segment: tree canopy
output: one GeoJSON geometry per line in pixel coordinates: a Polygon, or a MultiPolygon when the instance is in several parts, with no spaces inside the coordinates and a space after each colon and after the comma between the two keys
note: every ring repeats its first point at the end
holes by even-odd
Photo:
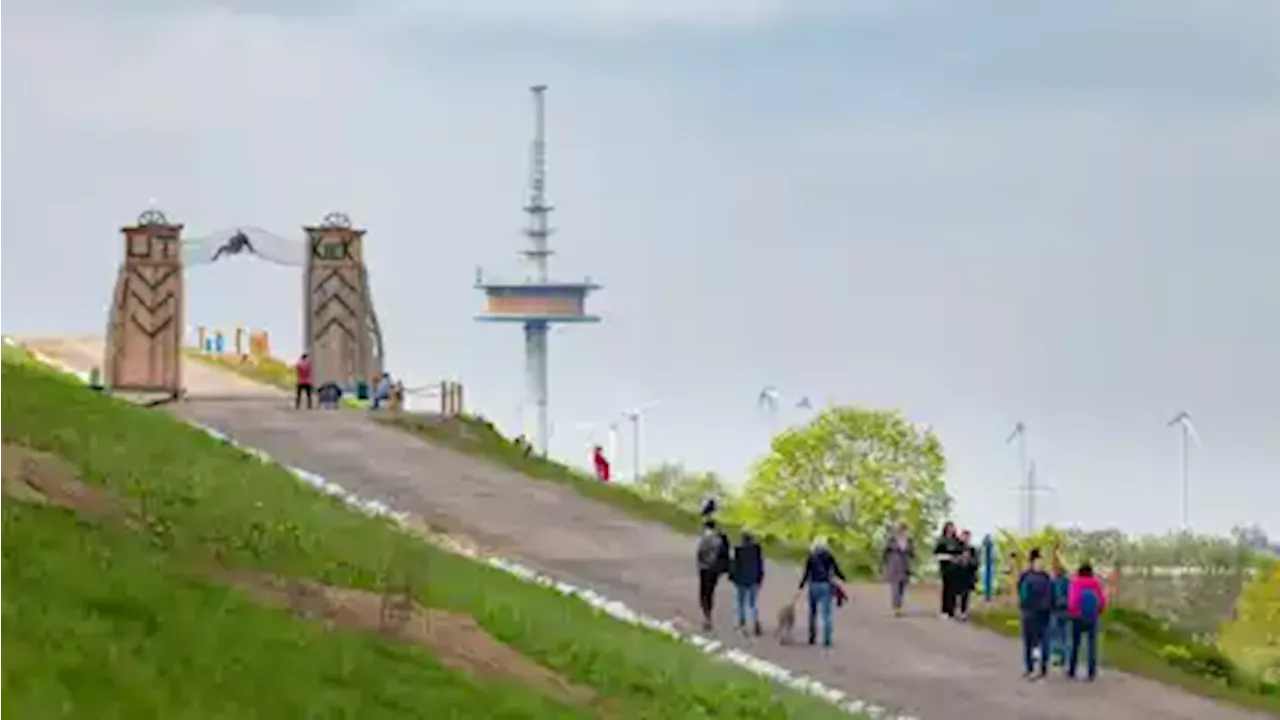
{"type": "Polygon", "coordinates": [[[1237,664],[1251,673],[1270,683],[1280,683],[1280,565],[1274,565],[1267,569],[1260,570],[1246,587],[1238,601],[1235,619],[1223,628],[1220,643],[1224,652],[1237,664]]]}
{"type": "Polygon", "coordinates": [[[704,501],[710,497],[715,497],[723,502],[729,495],[728,487],[718,475],[712,472],[692,472],[675,463],[665,463],[644,474],[637,482],[634,489],[643,496],[668,502],[694,512],[700,511],[704,501]]]}
{"type": "Polygon", "coordinates": [[[822,534],[838,548],[859,554],[864,562],[872,559],[888,528],[898,519],[906,520],[916,538],[926,541],[952,504],[944,485],[945,459],[940,441],[931,430],[915,425],[898,412],[841,406],[826,409],[804,426],[783,431],[772,440],[769,454],[757,462],[734,508],[734,519],[761,534],[803,544],[822,534]]]}

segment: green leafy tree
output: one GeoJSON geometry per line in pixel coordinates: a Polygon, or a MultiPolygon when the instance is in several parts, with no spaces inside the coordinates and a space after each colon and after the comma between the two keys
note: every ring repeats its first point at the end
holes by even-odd
{"type": "Polygon", "coordinates": [[[1265,682],[1280,685],[1280,566],[1274,565],[1267,570],[1258,572],[1239,598],[1234,619],[1223,627],[1220,642],[1223,652],[1239,666],[1265,682]]]}
{"type": "Polygon", "coordinates": [[[857,556],[858,561],[871,564],[888,528],[898,519],[906,520],[918,541],[927,543],[952,504],[944,485],[945,458],[939,438],[930,430],[916,426],[899,413],[851,407],[829,407],[804,426],[783,431],[772,440],[770,453],[756,464],[733,511],[736,520],[764,535],[803,544],[820,534],[838,547],[857,556]]]}
{"type": "Polygon", "coordinates": [[[714,472],[692,472],[675,463],[665,463],[644,474],[636,483],[635,490],[643,496],[668,502],[694,512],[698,512],[707,498],[716,496],[722,503],[729,498],[730,492],[724,481],[714,472]]]}

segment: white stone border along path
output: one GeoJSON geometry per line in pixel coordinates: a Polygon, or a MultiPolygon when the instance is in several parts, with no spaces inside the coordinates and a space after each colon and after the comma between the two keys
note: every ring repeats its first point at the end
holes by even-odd
{"type": "MultiPolygon", "coordinates": [[[[661,620],[642,614],[619,601],[610,599],[588,588],[582,588],[559,580],[512,560],[467,549],[455,543],[448,548],[519,578],[554,590],[563,595],[575,598],[616,619],[652,630],[693,645],[705,653],[795,690],[813,695],[835,705],[853,715],[860,715],[881,720],[917,720],[912,716],[896,714],[874,703],[852,698],[842,691],[828,686],[816,679],[797,673],[736,648],[726,647],[721,642],[681,630],[674,622],[661,620]]],[[[243,445],[218,430],[189,420],[191,425],[263,462],[279,465],[304,483],[324,493],[341,499],[350,506],[368,515],[387,518],[404,528],[409,526],[410,516],[379,501],[362,498],[312,472],[280,463],[263,451],[243,445]]],[[[38,362],[88,382],[88,375],[41,353],[27,348],[28,353],[38,362]]],[[[6,337],[3,344],[18,345],[6,337]]]]}

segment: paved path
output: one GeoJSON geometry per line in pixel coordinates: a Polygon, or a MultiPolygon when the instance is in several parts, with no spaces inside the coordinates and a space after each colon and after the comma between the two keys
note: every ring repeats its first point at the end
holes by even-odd
{"type": "MultiPolygon", "coordinates": [[[[363,496],[381,499],[432,524],[462,532],[507,555],[581,585],[589,586],[656,617],[696,616],[696,585],[692,565],[692,540],[660,525],[636,520],[608,506],[592,502],[565,487],[533,480],[371,422],[355,411],[294,411],[285,398],[230,402],[193,400],[170,406],[171,411],[214,427],[242,442],[266,450],[283,461],[317,473],[363,496]]],[[[836,649],[826,652],[806,646],[781,647],[770,640],[749,643],[724,630],[720,639],[750,645],[753,653],[795,670],[805,672],[858,697],[930,720],[1096,720],[1100,718],[1230,720],[1265,717],[1219,704],[1138,678],[1107,671],[1096,685],[1073,684],[1056,679],[1030,685],[1019,678],[1019,651],[1015,643],[998,635],[938,619],[924,607],[915,616],[895,620],[888,611],[886,593],[879,585],[853,586],[853,604],[837,612],[836,649]]],[[[762,603],[766,616],[793,593],[798,577],[796,568],[771,564],[762,603]]],[[[731,590],[720,592],[717,626],[728,629],[731,590]]]]}

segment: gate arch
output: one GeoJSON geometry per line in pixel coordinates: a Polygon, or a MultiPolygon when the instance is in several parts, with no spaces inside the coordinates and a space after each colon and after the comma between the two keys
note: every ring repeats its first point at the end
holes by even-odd
{"type": "Polygon", "coordinates": [[[180,397],[183,393],[181,353],[184,333],[184,274],[187,267],[215,262],[227,256],[249,254],[274,263],[302,267],[303,317],[303,347],[312,357],[314,381],[318,384],[333,382],[346,386],[362,380],[368,382],[383,372],[383,341],[371,295],[369,274],[363,258],[364,229],[355,228],[347,214],[328,213],[318,225],[303,226],[305,241],[288,240],[254,227],[241,227],[190,240],[182,240],[183,225],[170,222],[163,212],[152,208],[140,214],[134,224],[121,228],[125,246],[110,306],[103,366],[106,383],[115,389],[180,397]]]}

